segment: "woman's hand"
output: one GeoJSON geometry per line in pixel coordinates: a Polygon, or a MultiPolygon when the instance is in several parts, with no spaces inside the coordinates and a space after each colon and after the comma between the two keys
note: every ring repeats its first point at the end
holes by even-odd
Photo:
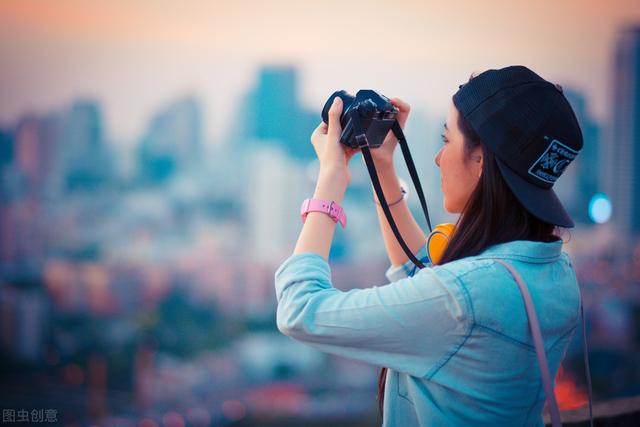
{"type": "MultiPolygon", "coordinates": [[[[390,130],[381,146],[375,149],[370,150],[376,166],[376,168],[382,171],[393,166],[393,155],[398,142],[394,133],[390,130]]],[[[398,98],[394,98],[389,101],[400,110],[397,115],[397,119],[401,128],[404,129],[410,110],[410,105],[398,98]]]]}
{"type": "Polygon", "coordinates": [[[328,113],[329,122],[328,125],[323,122],[314,130],[311,136],[311,142],[313,146],[320,163],[320,177],[330,175],[333,180],[344,180],[345,187],[349,183],[350,177],[348,162],[358,150],[346,146],[339,141],[341,130],[340,117],[343,108],[342,101],[339,97],[336,97],[328,113]]]}

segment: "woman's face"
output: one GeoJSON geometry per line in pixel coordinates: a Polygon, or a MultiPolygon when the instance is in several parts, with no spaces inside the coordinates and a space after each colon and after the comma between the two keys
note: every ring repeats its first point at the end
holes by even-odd
{"type": "Polygon", "coordinates": [[[458,126],[458,109],[451,102],[444,127],[443,145],[435,158],[436,165],[440,168],[441,178],[441,187],[443,194],[445,210],[450,213],[461,213],[472,192],[479,181],[482,169],[482,148],[479,146],[475,148],[466,156],[464,149],[464,138],[461,130],[458,126]]]}

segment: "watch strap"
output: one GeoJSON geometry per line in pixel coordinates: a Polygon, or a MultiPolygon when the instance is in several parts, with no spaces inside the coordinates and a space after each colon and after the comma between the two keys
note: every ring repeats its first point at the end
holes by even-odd
{"type": "Polygon", "coordinates": [[[329,215],[334,222],[339,222],[344,229],[346,226],[346,215],[341,205],[333,201],[330,201],[318,199],[305,199],[302,203],[300,212],[303,223],[306,221],[307,214],[310,212],[321,212],[329,215]]]}

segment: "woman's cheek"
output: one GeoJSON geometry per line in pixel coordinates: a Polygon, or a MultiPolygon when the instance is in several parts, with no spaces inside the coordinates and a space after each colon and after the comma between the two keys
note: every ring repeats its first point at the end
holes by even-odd
{"type": "Polygon", "coordinates": [[[451,186],[447,190],[447,200],[448,212],[454,214],[461,213],[462,209],[464,205],[464,196],[461,191],[464,184],[460,181],[458,176],[458,180],[451,181],[451,186]]]}
{"type": "Polygon", "coordinates": [[[443,181],[442,189],[443,197],[443,203],[444,207],[447,212],[452,213],[452,209],[454,209],[453,203],[454,199],[451,190],[447,184],[447,180],[443,181]]]}

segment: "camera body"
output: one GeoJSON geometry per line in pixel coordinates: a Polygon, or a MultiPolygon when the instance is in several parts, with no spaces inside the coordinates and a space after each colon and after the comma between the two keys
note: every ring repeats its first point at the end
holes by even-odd
{"type": "Polygon", "coordinates": [[[343,109],[340,119],[342,130],[340,138],[340,142],[352,148],[360,148],[360,143],[355,138],[363,131],[366,135],[369,148],[376,148],[381,145],[394,124],[399,110],[391,103],[389,99],[373,90],[359,90],[355,97],[342,90],[333,93],[326,102],[322,111],[322,120],[328,124],[328,112],[335,97],[340,97],[343,102],[343,109]],[[361,131],[355,129],[360,123],[361,131]],[[354,122],[354,116],[358,116],[354,122]]]}

